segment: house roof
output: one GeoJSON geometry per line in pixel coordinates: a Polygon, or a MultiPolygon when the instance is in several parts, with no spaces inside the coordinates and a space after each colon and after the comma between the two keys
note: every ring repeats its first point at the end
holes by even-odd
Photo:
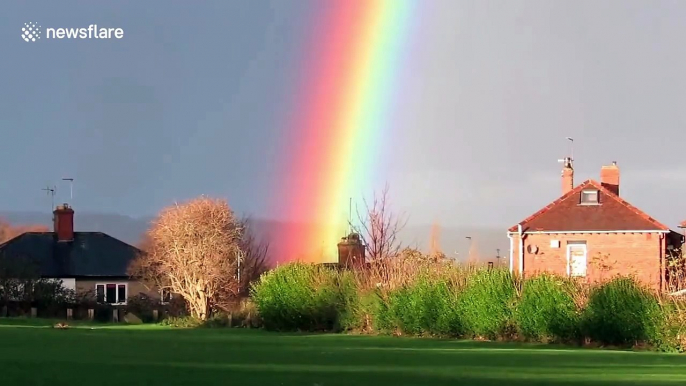
{"type": "Polygon", "coordinates": [[[18,259],[24,259],[28,263],[34,262],[39,268],[41,276],[57,278],[90,276],[95,277],[127,277],[127,269],[129,264],[141,251],[137,248],[101,232],[75,232],[73,242],[58,242],[55,232],[27,232],[12,239],[0,245],[0,254],[7,258],[18,259]]]}
{"type": "MultiPolygon", "coordinates": [[[[521,222],[523,231],[534,232],[609,231],[669,231],[669,228],[627,202],[594,180],[587,180],[572,190],[521,222]],[[599,193],[599,205],[580,205],[580,191],[590,188],[597,189],[599,193]]],[[[518,232],[518,225],[509,228],[509,232],[518,232]]]]}

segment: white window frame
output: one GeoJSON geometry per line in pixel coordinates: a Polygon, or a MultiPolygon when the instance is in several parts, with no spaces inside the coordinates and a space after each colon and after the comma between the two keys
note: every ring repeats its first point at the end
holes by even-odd
{"type": "Polygon", "coordinates": [[[586,242],[575,242],[569,241],[566,247],[567,257],[567,277],[587,277],[588,261],[588,248],[586,242]],[[572,258],[571,254],[572,248],[582,248],[584,253],[584,257],[585,263],[583,275],[572,275],[572,258]]]}
{"type": "Polygon", "coordinates": [[[173,294],[171,290],[170,289],[161,289],[159,290],[160,294],[160,304],[165,305],[169,304],[172,299],[173,299],[173,294]],[[169,294],[169,299],[170,301],[164,301],[164,291],[166,290],[169,294]]]}
{"type": "Polygon", "coordinates": [[[598,205],[599,203],[599,190],[591,189],[586,189],[581,191],[580,204],[583,205],[598,205]],[[589,194],[595,194],[595,200],[593,201],[584,201],[584,196],[589,194]]]}
{"type": "Polygon", "coordinates": [[[127,305],[127,300],[129,296],[129,288],[127,282],[97,282],[95,285],[96,301],[97,299],[97,287],[101,285],[104,287],[103,304],[116,305],[127,305]],[[116,287],[115,295],[118,299],[119,294],[119,286],[124,284],[126,293],[126,297],[123,302],[119,299],[113,303],[107,303],[107,285],[115,285],[116,287]]]}

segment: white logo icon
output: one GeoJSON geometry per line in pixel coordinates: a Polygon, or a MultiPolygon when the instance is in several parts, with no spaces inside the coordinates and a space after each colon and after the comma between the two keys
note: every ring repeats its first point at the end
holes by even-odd
{"type": "Polygon", "coordinates": [[[25,27],[22,27],[22,33],[21,38],[27,42],[34,42],[38,39],[40,39],[41,31],[41,26],[34,22],[28,22],[30,23],[25,23],[25,27]]]}

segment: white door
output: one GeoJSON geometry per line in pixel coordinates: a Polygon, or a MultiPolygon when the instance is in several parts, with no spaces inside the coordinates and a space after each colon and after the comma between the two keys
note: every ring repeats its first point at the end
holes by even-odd
{"type": "Polygon", "coordinates": [[[587,248],[585,244],[578,243],[573,244],[569,243],[567,247],[568,270],[568,274],[573,277],[586,277],[587,261],[587,248]]]}

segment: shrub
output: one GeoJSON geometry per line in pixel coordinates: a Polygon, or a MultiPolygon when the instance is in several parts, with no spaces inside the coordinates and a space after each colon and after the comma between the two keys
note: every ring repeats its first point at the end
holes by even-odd
{"type": "Polygon", "coordinates": [[[663,311],[666,320],[663,334],[661,334],[662,339],[654,344],[657,348],[666,351],[673,351],[682,352],[686,351],[686,300],[682,298],[667,297],[663,299],[661,303],[663,311]]]}
{"type": "Polygon", "coordinates": [[[464,291],[460,294],[457,304],[457,311],[460,316],[464,333],[475,337],[482,337],[490,339],[494,339],[508,335],[513,321],[513,312],[516,295],[515,283],[509,271],[504,269],[479,270],[471,276],[466,285],[464,291]]]}
{"type": "Polygon", "coordinates": [[[660,344],[664,339],[665,318],[657,299],[654,295],[630,278],[616,278],[609,282],[592,289],[584,315],[584,326],[587,336],[595,342],[610,345],[631,345],[639,343],[660,344]]]}
{"type": "Polygon", "coordinates": [[[160,325],[164,326],[168,326],[178,328],[196,328],[201,326],[203,322],[195,317],[189,316],[182,317],[169,317],[161,321],[160,325]]]}
{"type": "Polygon", "coordinates": [[[239,327],[258,328],[262,326],[262,322],[258,311],[256,306],[251,300],[245,300],[240,303],[240,308],[236,310],[232,311],[232,321],[231,323],[232,327],[239,327]]]}
{"type": "Polygon", "coordinates": [[[230,323],[229,316],[222,312],[215,312],[203,322],[201,322],[200,326],[208,328],[225,328],[230,327],[230,323]]]}
{"type": "Polygon", "coordinates": [[[562,341],[568,341],[579,337],[580,329],[580,312],[575,302],[573,295],[575,291],[574,285],[569,281],[549,274],[544,274],[524,281],[522,295],[515,314],[519,331],[524,338],[531,340],[543,341],[547,340],[562,341]]]}
{"type": "Polygon", "coordinates": [[[276,330],[341,330],[341,320],[345,318],[351,308],[347,303],[355,298],[356,289],[353,281],[344,275],[340,275],[333,269],[317,265],[298,263],[292,263],[277,268],[265,274],[252,286],[252,297],[258,309],[261,318],[266,328],[276,330]]]}
{"type": "Polygon", "coordinates": [[[391,291],[385,296],[377,292],[378,303],[375,308],[375,326],[382,331],[392,331],[415,335],[459,335],[462,331],[458,313],[454,305],[457,297],[453,288],[446,279],[422,277],[415,282],[404,287],[391,291]]]}
{"type": "Polygon", "coordinates": [[[127,298],[127,311],[134,314],[141,319],[144,323],[148,323],[153,322],[154,316],[153,312],[155,309],[159,310],[160,308],[159,302],[155,299],[141,294],[127,298]]]}

